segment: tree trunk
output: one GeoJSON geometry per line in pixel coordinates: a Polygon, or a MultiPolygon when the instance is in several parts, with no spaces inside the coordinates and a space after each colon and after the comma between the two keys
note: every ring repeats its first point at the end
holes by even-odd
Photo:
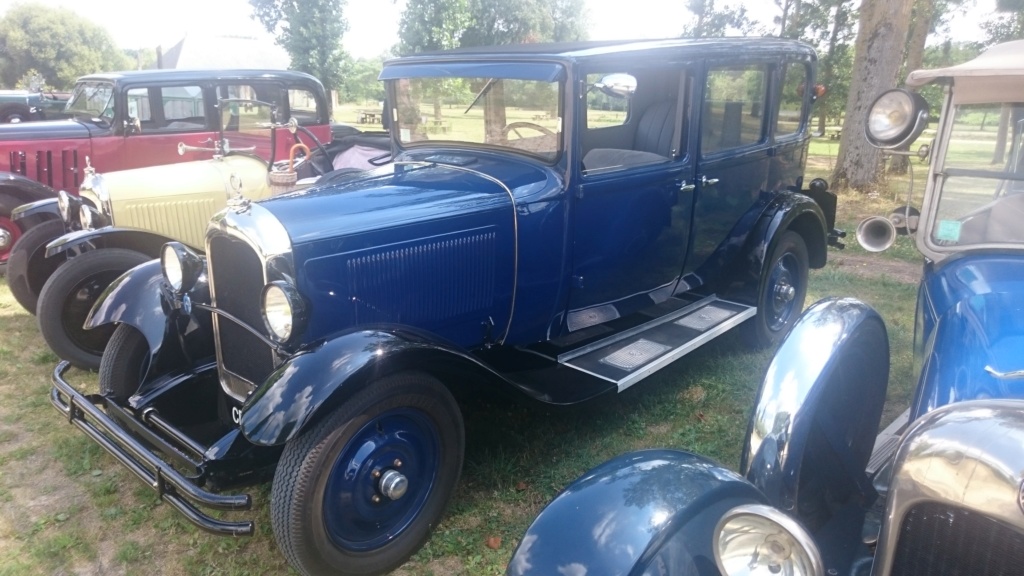
{"type": "MultiPolygon", "coordinates": [[[[914,20],[911,26],[910,37],[907,48],[905,72],[907,74],[922,67],[926,40],[933,24],[934,6],[933,0],[916,0],[914,8],[914,20]]],[[[888,171],[893,174],[906,174],[908,167],[908,156],[893,156],[888,171]]],[[[916,87],[909,90],[917,91],[916,87]]],[[[909,146],[902,149],[909,150],[909,146]]]]}
{"type": "MultiPolygon", "coordinates": [[[[832,27],[830,31],[829,42],[827,54],[825,59],[827,63],[822,69],[821,83],[826,87],[826,94],[823,98],[830,98],[828,91],[831,87],[834,76],[835,61],[838,43],[840,34],[847,21],[847,17],[846,8],[843,2],[837,4],[832,20],[832,27]]],[[[822,102],[817,105],[818,113],[818,133],[824,136],[826,127],[826,109],[822,102]]]]}
{"type": "Polygon", "coordinates": [[[996,138],[995,149],[993,153],[992,164],[1002,164],[1006,155],[1006,148],[1007,136],[1009,131],[1010,117],[1010,107],[1005,105],[1001,109],[999,124],[996,138]]]}
{"type": "Polygon", "coordinates": [[[869,107],[879,93],[896,85],[907,37],[913,0],[864,0],[861,9],[849,95],[844,116],[844,129],[842,133],[836,167],[832,174],[833,184],[840,187],[845,185],[857,190],[869,190],[877,183],[881,153],[868,143],[862,133],[869,107]]]}

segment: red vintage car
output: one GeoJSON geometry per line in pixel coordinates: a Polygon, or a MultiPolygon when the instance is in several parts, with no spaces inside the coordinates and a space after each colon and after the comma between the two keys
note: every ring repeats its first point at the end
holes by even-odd
{"type": "MultiPolygon", "coordinates": [[[[86,157],[107,172],[206,158],[201,152],[178,153],[178,143],[202,148],[215,140],[224,114],[232,113],[232,99],[255,99],[276,105],[278,119],[295,119],[326,143],[331,137],[325,91],[319,81],[304,73],[275,70],[148,70],[89,75],[79,79],[64,111],[70,118],[56,121],[0,125],[0,267],[6,264],[15,242],[28,228],[47,219],[58,217],[54,200],[61,189],[75,195],[84,176],[86,157]],[[24,209],[11,216],[16,206],[43,200],[52,200],[24,209]]],[[[278,158],[285,157],[295,137],[284,130],[275,145],[278,158]]]]}

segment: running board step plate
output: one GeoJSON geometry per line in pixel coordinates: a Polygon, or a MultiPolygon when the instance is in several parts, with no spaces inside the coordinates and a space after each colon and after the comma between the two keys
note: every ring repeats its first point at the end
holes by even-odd
{"type": "Polygon", "coordinates": [[[616,384],[620,392],[736,326],[756,314],[756,308],[710,297],[692,306],[688,306],[683,314],[673,314],[668,318],[658,319],[645,325],[638,330],[630,330],[627,338],[620,334],[588,345],[581,349],[559,355],[558,362],[564,365],[616,384]]]}

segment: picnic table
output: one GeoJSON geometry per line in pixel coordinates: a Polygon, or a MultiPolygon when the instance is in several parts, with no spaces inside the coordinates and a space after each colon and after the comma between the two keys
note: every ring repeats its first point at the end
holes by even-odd
{"type": "Polygon", "coordinates": [[[373,110],[357,110],[358,122],[362,124],[373,123],[382,123],[381,111],[373,110]]]}

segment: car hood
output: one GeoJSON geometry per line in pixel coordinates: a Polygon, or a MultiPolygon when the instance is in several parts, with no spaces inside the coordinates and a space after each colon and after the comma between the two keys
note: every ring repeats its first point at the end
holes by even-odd
{"type": "Polygon", "coordinates": [[[72,119],[50,121],[26,122],[11,124],[0,124],[0,142],[9,143],[16,141],[86,138],[110,132],[109,128],[105,128],[80,122],[72,119]]]}
{"type": "Polygon", "coordinates": [[[1024,256],[972,255],[946,263],[927,279],[922,289],[923,310],[919,311],[926,331],[923,344],[924,352],[920,391],[911,416],[916,417],[945,404],[980,398],[1024,398],[1024,260],[1024,256]]]}
{"type": "Polygon", "coordinates": [[[420,221],[440,219],[509,205],[511,193],[519,204],[534,201],[561,189],[561,182],[552,170],[527,162],[517,162],[504,158],[445,156],[428,157],[421,159],[401,159],[396,163],[340,183],[313,187],[266,201],[262,204],[280,220],[295,245],[364,232],[399,227],[420,221]]]}

